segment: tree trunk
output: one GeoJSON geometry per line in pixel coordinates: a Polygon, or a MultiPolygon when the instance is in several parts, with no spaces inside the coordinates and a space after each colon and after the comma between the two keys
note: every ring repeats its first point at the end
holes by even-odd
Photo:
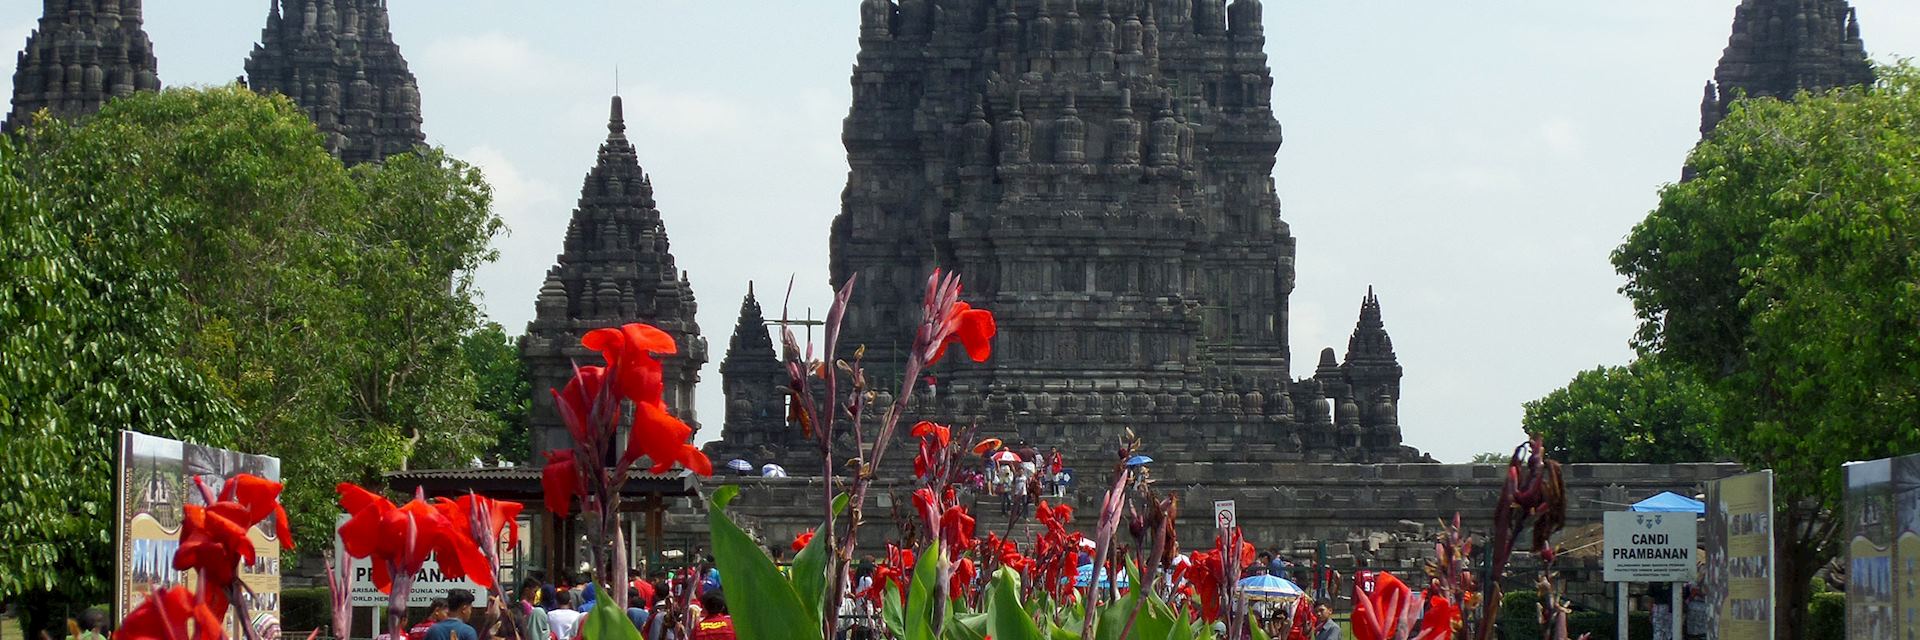
{"type": "Polygon", "coordinates": [[[1783,640],[1806,640],[1808,612],[1812,594],[1812,581],[1816,572],[1830,559],[1824,551],[1832,548],[1821,532],[1834,530],[1818,520],[1818,511],[1800,508],[1789,508],[1784,510],[1775,530],[1776,574],[1775,609],[1777,637],[1783,640]]]}

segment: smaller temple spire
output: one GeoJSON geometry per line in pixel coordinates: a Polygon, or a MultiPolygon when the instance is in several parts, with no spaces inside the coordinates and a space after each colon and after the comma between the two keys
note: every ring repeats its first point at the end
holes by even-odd
{"type": "Polygon", "coordinates": [[[1345,361],[1350,364],[1357,362],[1390,362],[1396,360],[1391,340],[1385,331],[1380,302],[1370,285],[1366,295],[1363,299],[1358,319],[1349,343],[1345,361]]]}

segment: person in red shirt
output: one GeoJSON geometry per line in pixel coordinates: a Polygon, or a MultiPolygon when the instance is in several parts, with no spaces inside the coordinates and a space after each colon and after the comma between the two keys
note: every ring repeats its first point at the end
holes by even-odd
{"type": "Polygon", "coordinates": [[[655,599],[655,588],[643,575],[640,571],[634,570],[632,574],[631,586],[639,592],[639,598],[637,602],[630,602],[630,605],[649,609],[651,604],[655,599]]]}
{"type": "Polygon", "coordinates": [[[423,640],[427,632],[433,625],[446,618],[448,614],[448,601],[444,598],[436,598],[431,601],[428,617],[410,628],[406,634],[408,640],[423,640]]]}
{"type": "Polygon", "coordinates": [[[692,640],[737,640],[732,620],[729,615],[724,599],[718,591],[710,590],[700,594],[700,605],[704,613],[693,629],[692,640]]]}

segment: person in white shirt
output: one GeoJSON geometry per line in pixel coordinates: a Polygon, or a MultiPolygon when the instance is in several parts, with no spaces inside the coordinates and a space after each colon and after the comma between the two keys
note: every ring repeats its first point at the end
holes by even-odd
{"type": "Polygon", "coordinates": [[[573,600],[571,591],[556,591],[554,607],[548,612],[549,626],[555,638],[562,640],[567,640],[574,637],[575,625],[582,614],[572,608],[573,600]]]}

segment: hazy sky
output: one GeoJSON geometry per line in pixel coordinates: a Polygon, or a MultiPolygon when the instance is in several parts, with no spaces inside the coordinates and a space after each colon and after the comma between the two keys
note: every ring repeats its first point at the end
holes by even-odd
{"type": "MultiPolygon", "coordinates": [[[[1579,370],[1627,362],[1634,320],[1607,255],[1655,203],[1657,187],[1674,179],[1697,133],[1700,92],[1725,45],[1736,0],[1353,2],[1268,0],[1265,15],[1277,115],[1287,134],[1275,171],[1284,213],[1298,240],[1298,286],[1291,301],[1295,376],[1309,376],[1321,346],[1344,348],[1366,286],[1375,285],[1405,374],[1401,415],[1406,442],[1449,462],[1518,443],[1521,405],[1562,385],[1579,370]]],[[[788,277],[797,276],[796,305],[825,307],[828,228],[848,171],[839,138],[859,26],[855,0],[639,0],[617,1],[392,0],[392,30],[422,89],[427,140],[485,169],[512,234],[498,241],[501,259],[478,274],[487,312],[514,334],[523,330],[601,139],[618,66],[629,131],[653,183],[679,265],[690,272],[713,353],[700,390],[704,440],[718,436],[722,412],[717,368],[748,280],[756,280],[772,315],[788,277]]],[[[231,82],[263,27],[269,0],[149,0],[146,27],[154,41],[163,82],[171,86],[231,82]]],[[[1867,46],[1877,60],[1920,53],[1920,4],[1909,0],[1855,0],[1867,46]]],[[[38,17],[39,1],[0,2],[0,47],[20,47],[38,17]]]]}

